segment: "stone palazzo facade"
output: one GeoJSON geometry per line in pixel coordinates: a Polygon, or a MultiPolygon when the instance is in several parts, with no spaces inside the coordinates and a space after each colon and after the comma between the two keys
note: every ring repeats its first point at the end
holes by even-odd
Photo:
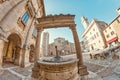
{"type": "Polygon", "coordinates": [[[8,62],[21,66],[23,66],[24,67],[29,65],[29,61],[30,62],[34,60],[33,56],[35,43],[36,42],[36,38],[33,33],[33,32],[35,29],[34,24],[35,18],[40,16],[40,10],[39,5],[40,7],[39,1],[35,0],[0,0],[0,66],[4,65],[2,64],[8,62]]]}
{"type": "Polygon", "coordinates": [[[118,8],[117,11],[118,13],[117,17],[116,17],[111,21],[113,22],[110,22],[108,27],[103,31],[106,41],[106,43],[108,47],[111,47],[119,45],[120,41],[120,30],[119,32],[120,28],[120,8],[118,8]]]}
{"type": "Polygon", "coordinates": [[[106,23],[102,21],[96,20],[98,19],[94,19],[89,23],[87,19],[88,18],[85,18],[84,16],[81,18],[82,22],[83,25],[85,30],[83,34],[82,35],[83,41],[84,39],[85,49],[83,50],[90,51],[102,49],[104,49],[106,46],[105,42],[105,38],[103,34],[103,30],[108,26],[107,23],[106,23]]]}
{"type": "Polygon", "coordinates": [[[85,19],[84,15],[81,19],[81,21],[85,30],[82,35],[83,41],[83,46],[84,46],[83,48],[84,52],[86,52],[95,50],[94,51],[101,49],[108,48],[106,47],[110,48],[114,46],[118,46],[120,43],[120,30],[119,32],[120,28],[120,8],[119,8],[116,10],[118,14],[110,23],[107,23],[103,21],[101,21],[94,19],[89,23],[87,19],[86,17],[85,19]]]}
{"type": "Polygon", "coordinates": [[[55,57],[56,53],[55,46],[57,46],[58,51],[59,55],[63,56],[64,55],[75,54],[76,52],[75,48],[75,44],[71,42],[70,43],[67,39],[66,41],[65,38],[59,37],[55,39],[54,38],[54,42],[49,44],[49,50],[48,48],[49,52],[48,50],[48,56],[53,56],[54,55],[55,57]]]}

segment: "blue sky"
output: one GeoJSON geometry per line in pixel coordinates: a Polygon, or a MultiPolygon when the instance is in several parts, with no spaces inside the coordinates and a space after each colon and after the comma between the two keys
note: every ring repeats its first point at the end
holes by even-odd
{"type": "MultiPolygon", "coordinates": [[[[118,13],[117,15],[116,9],[120,7],[120,0],[44,0],[46,15],[53,14],[53,15],[56,14],[74,14],[75,16],[75,23],[77,24],[76,28],[77,26],[77,31],[80,41],[82,40],[81,36],[84,31],[84,29],[81,23],[81,16],[83,16],[87,17],[90,22],[93,18],[95,18],[101,21],[105,21],[105,22],[109,23],[116,17],[117,17],[118,13]]],[[[64,37],[65,39],[71,41],[69,42],[73,42],[73,37],[70,29],[68,28],[55,28],[51,29],[45,30],[46,33],[46,31],[50,33],[50,43],[53,42],[54,39],[58,37],[64,37]]]]}

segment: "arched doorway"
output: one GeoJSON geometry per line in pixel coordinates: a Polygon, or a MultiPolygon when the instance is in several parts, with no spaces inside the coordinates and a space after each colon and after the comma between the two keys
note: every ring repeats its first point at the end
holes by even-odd
{"type": "Polygon", "coordinates": [[[3,63],[12,63],[18,65],[20,64],[20,57],[21,45],[21,41],[20,37],[16,34],[12,34],[8,36],[8,43],[5,44],[6,49],[5,47],[5,53],[3,55],[3,63]]]}
{"type": "Polygon", "coordinates": [[[34,60],[34,45],[30,45],[30,53],[29,58],[29,62],[33,62],[34,60]]]}

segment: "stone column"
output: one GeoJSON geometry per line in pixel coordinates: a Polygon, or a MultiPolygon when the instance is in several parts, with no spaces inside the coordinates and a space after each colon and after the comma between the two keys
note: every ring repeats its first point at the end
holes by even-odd
{"type": "MultiPolygon", "coordinates": [[[[19,65],[21,65],[22,54],[22,50],[21,46],[17,46],[15,49],[15,53],[14,58],[15,56],[14,60],[14,64],[19,65]]],[[[27,63],[29,62],[25,60],[26,58],[28,57],[24,56],[25,59],[24,59],[24,67],[31,65],[27,63]]]]}
{"type": "Polygon", "coordinates": [[[25,67],[30,66],[29,59],[29,45],[24,44],[22,48],[21,47],[22,52],[20,52],[20,63],[21,67],[25,67]]]}
{"type": "Polygon", "coordinates": [[[35,59],[34,62],[35,60],[35,64],[40,57],[41,57],[40,50],[40,44],[41,38],[41,34],[43,30],[42,28],[38,29],[37,30],[37,35],[35,48],[35,54],[34,58],[35,59]]]}
{"type": "Polygon", "coordinates": [[[39,76],[40,66],[38,64],[38,60],[40,57],[41,56],[40,51],[40,46],[41,34],[43,30],[43,28],[39,28],[41,29],[37,29],[37,35],[35,48],[34,59],[34,67],[32,69],[32,78],[38,79],[40,75],[39,76]]]}
{"type": "Polygon", "coordinates": [[[4,42],[3,40],[0,40],[0,68],[2,66],[3,58],[3,54],[4,42]]]}
{"type": "Polygon", "coordinates": [[[76,51],[77,59],[79,60],[78,63],[78,73],[82,76],[89,74],[88,73],[87,68],[83,63],[83,56],[81,52],[81,49],[79,40],[76,29],[76,25],[71,25],[70,27],[72,31],[74,39],[76,51]]]}
{"type": "Polygon", "coordinates": [[[9,42],[8,41],[5,36],[4,36],[0,34],[1,35],[0,38],[0,67],[2,67],[3,61],[3,54],[5,54],[4,51],[5,46],[5,42],[9,42]]]}
{"type": "Polygon", "coordinates": [[[13,41],[11,40],[9,40],[8,48],[7,52],[7,56],[5,57],[7,57],[7,61],[12,61],[12,57],[13,49],[13,41]]]}

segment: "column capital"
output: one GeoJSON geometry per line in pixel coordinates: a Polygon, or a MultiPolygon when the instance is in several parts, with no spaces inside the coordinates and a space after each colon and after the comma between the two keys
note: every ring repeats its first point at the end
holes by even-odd
{"type": "Polygon", "coordinates": [[[20,48],[26,49],[24,50],[26,50],[30,49],[30,45],[28,44],[24,44],[23,47],[20,46],[20,48]]]}
{"type": "Polygon", "coordinates": [[[70,25],[70,29],[72,30],[76,30],[76,24],[72,24],[74,25],[70,25]]]}
{"type": "Polygon", "coordinates": [[[6,42],[8,42],[8,41],[5,35],[1,33],[0,34],[0,39],[6,42]]]}
{"type": "Polygon", "coordinates": [[[42,32],[44,30],[43,27],[39,27],[38,29],[37,27],[37,32],[42,32]]]}
{"type": "Polygon", "coordinates": [[[43,25],[42,27],[37,21],[33,23],[35,24],[34,25],[35,27],[38,31],[43,29],[43,25]]]}
{"type": "Polygon", "coordinates": [[[71,24],[70,27],[76,27],[76,24],[71,24]]]}
{"type": "Polygon", "coordinates": [[[69,28],[73,31],[76,31],[76,27],[71,27],[69,28]]]}

